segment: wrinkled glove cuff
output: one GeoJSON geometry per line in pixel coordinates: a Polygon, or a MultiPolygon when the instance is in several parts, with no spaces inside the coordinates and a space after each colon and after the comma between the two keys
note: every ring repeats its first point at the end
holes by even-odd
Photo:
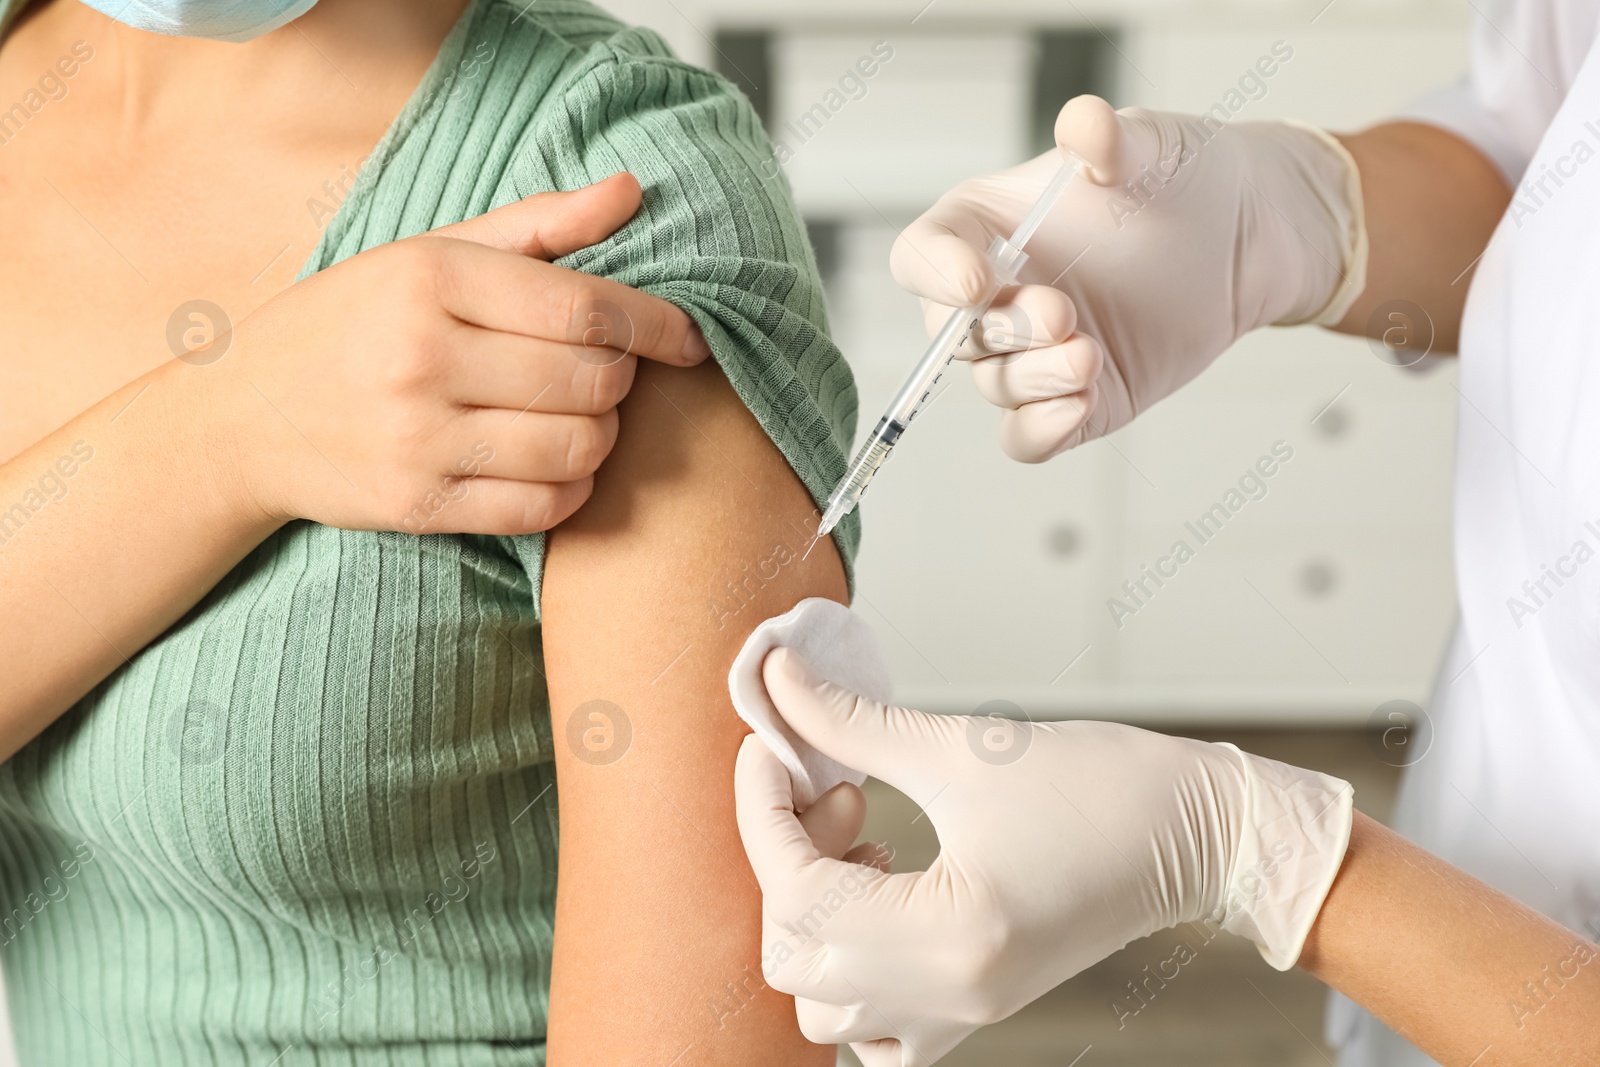
{"type": "Polygon", "coordinates": [[[1242,762],[1245,787],[1244,817],[1233,865],[1219,915],[1222,928],[1254,941],[1266,962],[1280,971],[1293,968],[1343,861],[1353,822],[1353,788],[1342,780],[1242,752],[1227,744],[1242,762]]]}
{"type": "MultiPolygon", "coordinates": [[[[1327,327],[1338,325],[1365,288],[1369,243],[1359,169],[1354,158],[1342,142],[1325,130],[1297,120],[1283,120],[1285,124],[1310,134],[1338,159],[1343,168],[1342,187],[1336,191],[1329,189],[1330,208],[1344,225],[1343,261],[1340,270],[1341,281],[1326,304],[1315,315],[1301,321],[1327,327]]],[[[1277,325],[1292,325],[1297,323],[1282,322],[1277,325]]]]}

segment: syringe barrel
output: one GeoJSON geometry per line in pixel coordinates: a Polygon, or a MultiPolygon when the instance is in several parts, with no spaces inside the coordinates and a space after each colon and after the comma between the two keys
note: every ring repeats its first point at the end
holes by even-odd
{"type": "Polygon", "coordinates": [[[978,304],[953,312],[889,405],[884,418],[904,426],[909,424],[924,404],[948,365],[970,341],[973,330],[979,328],[981,321],[1001,289],[1014,283],[1028,259],[1027,254],[1004,237],[998,236],[993,239],[987,255],[993,279],[988,291],[978,304]]]}
{"type": "Polygon", "coordinates": [[[895,444],[904,430],[904,426],[886,417],[880,420],[873,432],[857,452],[846,472],[830,496],[818,530],[819,537],[830,531],[857,506],[876,473],[891,453],[895,444]]]}
{"type": "Polygon", "coordinates": [[[950,361],[960,354],[1001,290],[1015,283],[1029,258],[1023,249],[1081,163],[1074,155],[1050,183],[1010,239],[996,235],[986,253],[993,277],[988,291],[976,305],[954,311],[893,398],[870,438],[864,443],[830,497],[818,534],[828,532],[855,507],[879,467],[890,455],[898,439],[928,399],[950,361]]]}
{"type": "Polygon", "coordinates": [[[846,494],[858,498],[879,468],[888,457],[904,429],[903,425],[886,417],[881,419],[874,431],[858,452],[847,472],[844,488],[846,494]]]}

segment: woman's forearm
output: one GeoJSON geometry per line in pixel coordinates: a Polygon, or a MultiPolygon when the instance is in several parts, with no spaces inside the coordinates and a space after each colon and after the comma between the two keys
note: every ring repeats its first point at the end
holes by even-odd
{"type": "Polygon", "coordinates": [[[1462,310],[1474,267],[1510,200],[1510,191],[1499,169],[1476,149],[1452,133],[1421,123],[1393,122],[1339,138],[1356,161],[1360,173],[1369,245],[1366,288],[1336,328],[1339,332],[1377,336],[1393,328],[1427,330],[1431,322],[1431,341],[1412,342],[1446,354],[1457,350],[1462,310]],[[1428,321],[1416,321],[1415,310],[1399,309],[1401,318],[1392,318],[1382,305],[1403,300],[1424,312],[1428,321]]]}
{"type": "Polygon", "coordinates": [[[202,369],[174,362],[131,383],[0,466],[0,613],[7,621],[0,649],[0,759],[8,758],[64,711],[176,621],[279,524],[249,503],[209,434],[202,369]]]}
{"type": "Polygon", "coordinates": [[[293,517],[343,529],[516,535],[548,530],[581,506],[615,435],[615,406],[630,388],[636,359],[690,367],[710,355],[702,335],[683,311],[660,298],[548,262],[604,239],[637,213],[642,192],[635,178],[620,174],[574,193],[539,193],[474,219],[369,250],[292,285],[237,325],[222,359],[199,366],[176,360],[124,387],[0,467],[0,608],[8,622],[0,650],[0,760],[9,756],[190,609],[255,547],[293,517]],[[626,353],[573,337],[572,307],[610,307],[633,327],[626,353]],[[545,303],[511,299],[535,291],[545,303]]]}
{"type": "Polygon", "coordinates": [[[1301,956],[1300,965],[1363,1006],[1440,1063],[1503,1067],[1600,1062],[1600,948],[1447,864],[1358,813],[1345,860],[1301,956]]]}

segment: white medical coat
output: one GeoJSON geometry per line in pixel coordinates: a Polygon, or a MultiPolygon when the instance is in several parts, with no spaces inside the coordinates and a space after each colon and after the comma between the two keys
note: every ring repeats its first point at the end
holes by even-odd
{"type": "MultiPolygon", "coordinates": [[[[1409,115],[1449,128],[1478,146],[1504,170],[1517,192],[1475,271],[1462,324],[1454,535],[1460,619],[1428,708],[1434,727],[1433,747],[1405,773],[1395,827],[1416,843],[1588,937],[1600,932],[1600,57],[1592,53],[1600,7],[1594,0],[1477,1],[1471,73],[1467,83],[1419,103],[1409,115]]],[[[1433,1062],[1344,999],[1336,996],[1329,1017],[1329,1039],[1341,1046],[1341,1067],[1419,1067],[1433,1062]]],[[[1510,997],[1484,1010],[1516,1012],[1510,997]]]]}

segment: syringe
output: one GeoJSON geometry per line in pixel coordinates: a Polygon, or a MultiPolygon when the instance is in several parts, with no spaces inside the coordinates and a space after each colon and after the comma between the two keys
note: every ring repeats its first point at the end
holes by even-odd
{"type": "Polygon", "coordinates": [[[830,496],[816,535],[818,539],[828,534],[856,507],[877,471],[887,459],[914,417],[922,408],[949,363],[961,352],[1002,288],[1014,283],[1029,257],[1023,250],[1083,162],[1074,154],[1061,167],[1009,239],[996,236],[986,252],[994,280],[984,299],[976,305],[954,311],[892,400],[870,436],[859,449],[849,468],[830,496]]]}

